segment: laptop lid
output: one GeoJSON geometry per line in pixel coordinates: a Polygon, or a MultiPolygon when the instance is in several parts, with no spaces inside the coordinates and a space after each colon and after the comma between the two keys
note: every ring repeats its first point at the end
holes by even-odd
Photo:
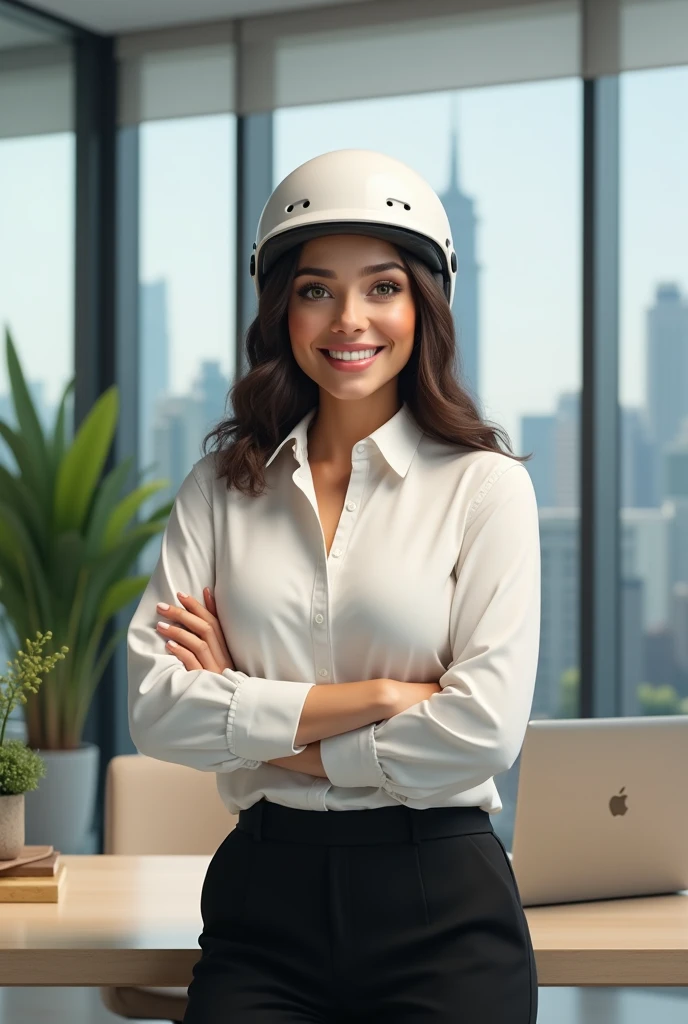
{"type": "Polygon", "coordinates": [[[527,728],[521,753],[512,853],[512,865],[524,906],[667,893],[688,889],[688,716],[660,716],[550,720],[531,720],[527,728]]]}

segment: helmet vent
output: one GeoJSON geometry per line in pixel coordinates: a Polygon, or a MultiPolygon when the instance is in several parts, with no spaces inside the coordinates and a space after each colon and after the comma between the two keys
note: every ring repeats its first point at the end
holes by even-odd
{"type": "Polygon", "coordinates": [[[391,207],[395,204],[399,205],[403,205],[403,208],[407,211],[411,209],[411,205],[398,199],[388,198],[386,202],[387,206],[391,207]]]}
{"type": "Polygon", "coordinates": [[[295,203],[290,203],[285,209],[286,213],[291,213],[295,208],[295,206],[301,205],[305,209],[310,206],[310,200],[306,199],[304,200],[300,200],[295,203]]]}

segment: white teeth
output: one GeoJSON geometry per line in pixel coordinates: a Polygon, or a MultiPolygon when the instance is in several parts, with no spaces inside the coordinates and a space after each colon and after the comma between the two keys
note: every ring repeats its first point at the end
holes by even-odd
{"type": "Polygon", "coordinates": [[[375,355],[377,350],[373,348],[373,349],[364,350],[352,352],[353,351],[341,351],[327,350],[327,354],[332,358],[334,358],[349,361],[354,361],[369,358],[375,355]]]}

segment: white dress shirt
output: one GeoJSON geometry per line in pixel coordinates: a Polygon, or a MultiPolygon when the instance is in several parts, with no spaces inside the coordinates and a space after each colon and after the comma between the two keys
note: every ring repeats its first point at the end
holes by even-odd
{"type": "Polygon", "coordinates": [[[198,460],[179,488],[162,540],[161,554],[128,629],[129,726],[136,749],[149,756],[217,773],[218,791],[233,815],[260,800],[311,810],[350,810],[406,803],[410,807],[479,806],[492,815],[503,808],[493,777],[511,767],[520,752],[532,706],[540,636],[540,547],[537,503],[530,475],[523,465],[500,452],[485,452],[439,442],[421,431],[406,404],[390,420],[353,446],[351,475],[339,524],[328,557],[307,452],[307,432],[315,407],[288,434],[267,461],[265,494],[254,498],[227,489],[225,479],[215,480],[215,452],[198,460]],[[294,738],[309,687],[376,678],[439,683],[443,691],[386,720],[320,741],[326,779],[264,762],[300,752],[294,738]],[[180,606],[177,590],[202,600],[206,585],[214,591],[218,615],[236,670],[188,670],[167,649],[155,623],[167,620],[155,609],[158,601],[180,606]]]}

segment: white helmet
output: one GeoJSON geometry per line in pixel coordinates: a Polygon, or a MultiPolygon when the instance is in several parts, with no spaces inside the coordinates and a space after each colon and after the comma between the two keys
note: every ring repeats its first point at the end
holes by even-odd
{"type": "Polygon", "coordinates": [[[272,193],[260,216],[250,268],[258,297],[270,267],[286,250],[306,240],[326,234],[349,233],[370,235],[404,246],[427,264],[434,273],[450,305],[454,294],[457,264],[448,217],[439,197],[423,177],[399,160],[375,151],[352,149],[345,149],[325,153],[302,164],[285,177],[272,193]]]}

